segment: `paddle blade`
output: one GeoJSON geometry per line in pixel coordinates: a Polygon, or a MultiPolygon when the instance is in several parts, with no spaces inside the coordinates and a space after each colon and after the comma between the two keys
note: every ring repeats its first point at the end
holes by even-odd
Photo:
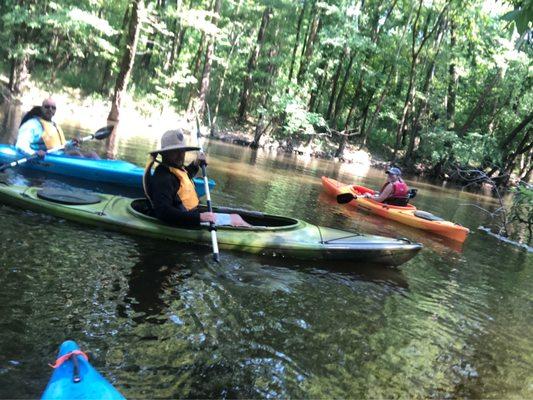
{"type": "Polygon", "coordinates": [[[105,139],[110,136],[112,132],[114,127],[113,125],[111,125],[101,128],[95,132],[94,137],[94,139],[100,140],[105,139]]]}
{"type": "Polygon", "coordinates": [[[356,197],[351,193],[342,193],[338,195],[337,195],[336,199],[339,204],[344,204],[348,203],[354,199],[356,197]]]}

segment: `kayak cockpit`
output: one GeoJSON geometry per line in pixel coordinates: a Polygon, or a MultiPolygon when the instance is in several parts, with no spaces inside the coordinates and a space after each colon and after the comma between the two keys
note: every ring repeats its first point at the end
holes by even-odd
{"type": "MultiPolygon", "coordinates": [[[[247,222],[254,226],[250,229],[292,228],[296,227],[300,222],[295,219],[281,216],[265,214],[261,212],[245,210],[236,208],[213,207],[213,212],[218,213],[233,213],[238,214],[247,222]]],[[[154,221],[159,221],[151,215],[151,207],[149,203],[146,199],[135,199],[130,204],[130,212],[138,217],[147,218],[154,221]]],[[[208,208],[204,205],[199,205],[199,212],[206,212],[208,208]]]]}

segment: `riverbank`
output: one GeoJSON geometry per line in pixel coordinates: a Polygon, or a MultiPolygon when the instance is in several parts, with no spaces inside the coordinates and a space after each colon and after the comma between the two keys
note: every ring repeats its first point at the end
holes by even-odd
{"type": "MultiPolygon", "coordinates": [[[[53,96],[59,106],[55,118],[57,123],[91,130],[95,130],[108,123],[107,118],[110,108],[110,101],[96,94],[86,95],[79,89],[64,87],[59,90],[33,81],[28,84],[28,88],[20,95],[12,98],[6,88],[7,80],[6,76],[0,76],[2,84],[2,95],[5,102],[19,107],[23,111],[14,119],[21,118],[24,112],[41,103],[44,98],[53,96]]],[[[170,104],[155,107],[126,95],[122,102],[120,128],[120,136],[125,137],[142,135],[156,138],[161,132],[181,126],[187,131],[194,132],[196,128],[194,119],[187,119],[186,114],[176,112],[170,104]]],[[[267,150],[293,154],[298,157],[327,159],[336,162],[354,163],[381,168],[386,168],[389,164],[364,150],[357,149],[354,145],[347,145],[342,157],[338,158],[334,157],[338,144],[322,138],[320,142],[306,144],[293,140],[278,140],[264,135],[260,143],[260,147],[267,150]]],[[[248,147],[252,142],[254,130],[252,125],[245,127],[234,126],[229,122],[223,121],[217,128],[216,132],[212,132],[209,138],[248,147]]],[[[204,135],[208,135],[208,126],[202,129],[204,135]]],[[[15,120],[13,126],[18,126],[15,120]]]]}

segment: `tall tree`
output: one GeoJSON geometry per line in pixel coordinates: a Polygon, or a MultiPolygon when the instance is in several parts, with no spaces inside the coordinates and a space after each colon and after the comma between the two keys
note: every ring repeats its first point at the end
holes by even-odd
{"type": "MultiPolygon", "coordinates": [[[[215,44],[216,39],[215,34],[209,35],[207,47],[205,55],[204,67],[200,84],[199,90],[199,94],[196,108],[199,114],[203,116],[206,106],[206,98],[209,91],[210,83],[210,78],[213,59],[215,44]]],[[[219,18],[220,9],[221,5],[221,0],[216,0],[213,9],[213,16],[211,21],[215,26],[219,18]]]]}
{"type": "Polygon", "coordinates": [[[238,109],[237,118],[240,123],[244,123],[249,102],[253,81],[253,74],[255,71],[257,64],[257,60],[264,42],[266,35],[266,31],[271,17],[272,11],[272,7],[266,7],[263,12],[263,13],[255,45],[251,53],[247,64],[246,75],[244,81],[243,87],[241,91],[239,108],[238,109]]]}
{"type": "Polygon", "coordinates": [[[320,9],[316,6],[316,2],[313,10],[317,13],[314,15],[312,13],[312,20],[309,27],[309,31],[303,52],[303,55],[300,63],[300,67],[298,72],[297,79],[298,84],[301,84],[305,78],[314,50],[316,42],[318,38],[318,34],[322,26],[320,9]]]}
{"type": "Polygon", "coordinates": [[[291,83],[293,77],[294,65],[296,61],[296,57],[297,49],[299,44],[302,24],[305,15],[307,0],[303,0],[303,4],[302,4],[297,23],[295,43],[294,42],[293,48],[290,65],[288,79],[289,83],[291,83]]]}
{"type": "Polygon", "coordinates": [[[131,8],[131,13],[127,38],[124,49],[119,71],[111,104],[111,109],[107,119],[110,121],[118,122],[120,118],[120,109],[123,96],[126,92],[129,79],[133,66],[139,38],[140,29],[142,24],[144,9],[144,4],[143,0],[132,0],[130,4],[131,8]]]}
{"type": "Polygon", "coordinates": [[[423,0],[419,0],[418,8],[416,14],[411,33],[412,34],[411,53],[410,68],[408,76],[408,84],[400,121],[398,124],[394,149],[394,158],[396,159],[398,150],[400,149],[401,143],[405,137],[405,125],[409,109],[411,108],[416,89],[415,87],[416,67],[419,61],[419,57],[422,50],[431,36],[440,25],[444,14],[448,7],[448,2],[444,5],[431,29],[428,28],[431,21],[431,11],[426,18],[423,27],[420,27],[421,19],[423,19],[422,10],[423,0]]]}

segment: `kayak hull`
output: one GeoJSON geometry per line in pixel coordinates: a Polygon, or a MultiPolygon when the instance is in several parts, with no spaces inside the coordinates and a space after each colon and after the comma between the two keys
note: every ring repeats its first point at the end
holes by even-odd
{"type": "MultiPolygon", "coordinates": [[[[74,375],[74,363],[71,358],[55,369],[49,382],[41,398],[43,400],[91,400],[95,399],[106,400],[121,400],[126,399],[81,355],[74,355],[71,357],[76,357],[79,370],[80,381],[75,383],[73,379],[74,375]]],[[[58,354],[58,358],[79,349],[78,345],[74,341],[68,340],[61,345],[58,354]]]]}
{"type": "MultiPolygon", "coordinates": [[[[367,198],[355,197],[349,204],[363,210],[379,216],[388,219],[419,229],[425,230],[434,234],[448,238],[461,243],[465,241],[469,232],[469,229],[453,222],[442,220],[429,220],[416,216],[417,210],[415,206],[409,205],[406,207],[394,206],[381,203],[375,201],[367,198]]],[[[348,185],[327,177],[322,177],[322,184],[326,192],[335,197],[342,193],[351,193],[355,196],[367,193],[373,194],[374,191],[363,186],[357,185],[348,185]]]]}
{"type": "MultiPolygon", "coordinates": [[[[308,260],[332,260],[397,266],[409,260],[421,249],[421,245],[405,239],[394,239],[370,235],[365,235],[314,225],[300,220],[250,211],[234,209],[215,209],[214,212],[237,212],[255,227],[249,228],[242,228],[222,226],[217,227],[218,244],[221,249],[238,251],[260,255],[308,260]]],[[[41,199],[38,195],[39,188],[32,187],[0,185],[0,202],[20,208],[28,209],[81,223],[136,235],[197,245],[211,246],[211,235],[207,228],[181,228],[169,225],[143,214],[132,207],[141,204],[144,200],[132,200],[123,197],[97,194],[101,201],[95,204],[81,205],[67,205],[41,199]]]]}
{"type": "MultiPolygon", "coordinates": [[[[48,173],[58,174],[75,178],[113,184],[135,188],[143,191],[142,179],[144,174],[144,169],[128,162],[120,160],[93,159],[63,155],[64,154],[49,154],[42,160],[33,160],[20,165],[17,168],[33,170],[48,173]]],[[[0,163],[5,163],[12,162],[24,156],[13,146],[4,145],[0,145],[0,163]]],[[[197,178],[193,178],[197,194],[201,197],[205,195],[204,179],[197,178]]],[[[215,183],[213,180],[209,180],[209,185],[210,189],[214,189],[215,183]]]]}

